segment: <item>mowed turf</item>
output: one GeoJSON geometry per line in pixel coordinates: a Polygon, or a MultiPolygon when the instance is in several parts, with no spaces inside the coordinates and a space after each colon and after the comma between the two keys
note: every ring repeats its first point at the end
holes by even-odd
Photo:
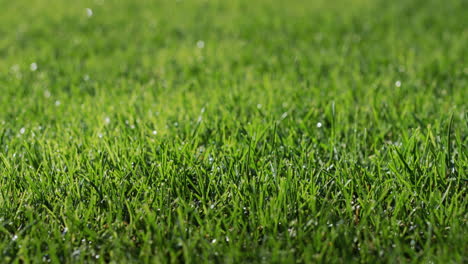
{"type": "Polygon", "coordinates": [[[0,0],[0,263],[76,262],[149,263],[286,263],[411,262],[434,263],[466,263],[468,259],[467,209],[468,159],[468,66],[466,62],[468,47],[467,1],[301,0],[199,0],[162,1],[102,0],[90,1],[0,0]]]}

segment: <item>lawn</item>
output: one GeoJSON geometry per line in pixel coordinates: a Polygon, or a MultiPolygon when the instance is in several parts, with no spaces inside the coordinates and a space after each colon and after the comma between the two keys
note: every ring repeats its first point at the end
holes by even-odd
{"type": "Polygon", "coordinates": [[[287,0],[156,0],[100,0],[90,1],[0,0],[0,263],[207,263],[468,263],[468,21],[467,0],[287,0]]]}

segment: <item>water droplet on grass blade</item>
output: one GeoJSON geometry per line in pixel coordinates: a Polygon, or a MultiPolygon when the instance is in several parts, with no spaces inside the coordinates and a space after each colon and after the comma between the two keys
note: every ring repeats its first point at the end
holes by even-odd
{"type": "Polygon", "coordinates": [[[282,114],[281,119],[281,120],[285,119],[288,115],[288,113],[286,112],[282,114]]]}
{"type": "Polygon", "coordinates": [[[34,62],[30,64],[30,70],[32,71],[36,71],[38,68],[38,66],[36,62],[34,62]]]}
{"type": "Polygon", "coordinates": [[[81,251],[80,250],[76,250],[72,252],[72,257],[76,257],[80,255],[81,253],[81,251]]]}
{"type": "Polygon", "coordinates": [[[201,40],[199,40],[196,44],[199,49],[203,49],[205,46],[205,42],[201,40]]]}
{"type": "Polygon", "coordinates": [[[93,12],[92,9],[88,8],[86,8],[86,15],[89,17],[93,16],[93,12]]]}

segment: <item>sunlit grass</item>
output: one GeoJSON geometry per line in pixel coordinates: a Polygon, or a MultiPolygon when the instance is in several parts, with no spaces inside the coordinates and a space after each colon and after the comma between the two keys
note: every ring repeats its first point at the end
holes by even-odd
{"type": "Polygon", "coordinates": [[[190,262],[243,263],[387,262],[460,263],[467,262],[467,143],[468,137],[467,110],[468,87],[466,1],[370,1],[366,0],[308,1],[245,0],[119,1],[104,0],[88,1],[0,1],[0,262],[103,262],[126,263],[190,262]]]}

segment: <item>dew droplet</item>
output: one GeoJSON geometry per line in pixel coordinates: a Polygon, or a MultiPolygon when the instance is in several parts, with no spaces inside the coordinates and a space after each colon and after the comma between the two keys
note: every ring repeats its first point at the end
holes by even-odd
{"type": "Polygon", "coordinates": [[[198,40],[196,44],[199,49],[203,49],[205,46],[205,42],[201,40],[198,40]]]}
{"type": "Polygon", "coordinates": [[[36,62],[34,62],[30,64],[30,70],[32,71],[36,71],[38,68],[38,66],[36,62]]]}
{"type": "Polygon", "coordinates": [[[81,251],[79,250],[74,250],[72,253],[72,257],[75,257],[80,255],[81,251]]]}
{"type": "Polygon", "coordinates": [[[93,12],[92,9],[88,8],[86,8],[86,15],[89,17],[93,16],[93,12]]]}

